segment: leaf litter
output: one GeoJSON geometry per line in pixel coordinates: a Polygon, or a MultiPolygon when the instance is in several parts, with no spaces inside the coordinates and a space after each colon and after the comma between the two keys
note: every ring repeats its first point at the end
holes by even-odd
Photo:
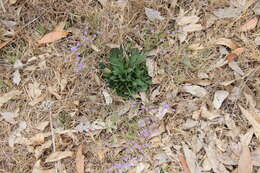
{"type": "MultiPolygon", "coordinates": [[[[59,8],[46,2],[39,5],[37,1],[33,6],[46,5],[50,12],[46,15],[46,20],[35,18],[29,2],[26,7],[32,12],[25,17],[24,11],[19,11],[20,6],[22,10],[25,4],[17,2],[5,10],[17,8],[20,18],[11,17],[17,24],[10,29],[19,28],[23,21],[32,20],[33,23],[27,25],[25,30],[16,40],[2,37],[0,28],[0,49],[8,65],[4,64],[4,71],[0,68],[0,98],[3,139],[11,144],[2,147],[7,155],[0,155],[5,160],[12,158],[12,162],[8,163],[5,172],[18,172],[23,169],[27,172],[53,172],[57,168],[67,172],[81,172],[83,168],[87,172],[106,172],[112,165],[115,172],[183,172],[187,173],[198,172],[256,172],[259,167],[259,122],[258,75],[257,71],[258,59],[258,24],[256,20],[259,3],[255,1],[235,0],[231,2],[215,1],[205,5],[202,1],[191,1],[183,3],[175,0],[164,3],[157,1],[146,2],[120,1],[103,1],[79,4],[80,8],[74,8],[76,17],[66,19],[68,30],[66,31],[64,21],[52,30],[53,24],[65,18],[58,12],[51,16],[51,11],[59,11],[60,7],[66,7],[62,11],[69,14],[74,2],[59,2],[59,8]],[[106,52],[113,47],[125,47],[125,41],[141,50],[150,52],[146,65],[153,84],[147,92],[138,93],[132,101],[122,99],[110,91],[98,72],[99,59],[106,61],[106,52]],[[57,43],[46,47],[34,47],[33,40],[39,40],[35,30],[40,24],[51,32],[42,35],[42,44],[57,43]],[[81,55],[73,54],[67,48],[72,45],[81,44],[83,40],[90,40],[88,48],[82,47],[81,55]],[[84,70],[76,72],[72,69],[76,56],[86,58],[84,70]],[[63,127],[54,122],[52,127],[48,120],[49,112],[54,120],[62,117],[63,127]],[[78,38],[71,27],[76,28],[88,38],[78,38]],[[188,55],[189,64],[179,63],[179,58],[188,55]],[[140,132],[147,132],[149,137],[145,138],[140,132]],[[20,122],[25,120],[26,126],[19,126],[20,122]],[[25,159],[20,157],[20,153],[29,157],[25,159]],[[22,59],[15,61],[14,66],[12,57],[22,59]],[[83,16],[82,11],[92,11],[83,16]],[[83,153],[81,147],[83,143],[86,147],[83,153]],[[24,45],[27,51],[21,53],[24,45]],[[12,56],[7,52],[12,48],[12,56]],[[207,12],[200,8],[206,6],[207,12]],[[192,5],[192,10],[186,7],[192,5]],[[139,140],[143,143],[134,143],[139,140]],[[57,42],[65,37],[62,42],[57,42]],[[1,44],[7,40],[7,44],[1,44]],[[190,64],[193,68],[187,68],[190,64]],[[49,131],[53,128],[53,134],[49,131]]],[[[0,57],[0,66],[4,63],[0,57]]],[[[3,20],[10,21],[4,16],[3,20]]]]}

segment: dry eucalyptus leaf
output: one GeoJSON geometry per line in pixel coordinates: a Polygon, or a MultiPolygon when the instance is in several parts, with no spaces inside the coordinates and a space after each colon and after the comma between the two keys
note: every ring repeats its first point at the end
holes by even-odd
{"type": "Polygon", "coordinates": [[[188,33],[186,32],[179,32],[178,31],[177,36],[180,42],[181,43],[185,41],[188,35],[188,33]]]}
{"type": "Polygon", "coordinates": [[[16,96],[20,95],[22,92],[18,90],[13,90],[0,96],[0,107],[2,107],[2,105],[6,103],[11,99],[16,96]]]}
{"type": "Polygon", "coordinates": [[[253,10],[255,14],[256,15],[260,15],[260,2],[256,3],[256,4],[253,10]]]}
{"type": "Polygon", "coordinates": [[[257,117],[253,115],[257,113],[253,112],[256,110],[248,110],[244,109],[240,104],[239,106],[240,108],[242,113],[252,126],[253,126],[254,132],[258,139],[260,139],[260,123],[254,118],[257,117]]]}
{"type": "Polygon", "coordinates": [[[206,155],[208,159],[209,163],[212,167],[213,171],[217,173],[229,173],[223,164],[217,159],[218,157],[216,150],[217,150],[212,140],[209,145],[206,147],[204,147],[205,151],[206,151],[206,155]]]}
{"type": "Polygon", "coordinates": [[[258,47],[260,44],[260,36],[257,36],[255,39],[255,43],[258,47]]]}
{"type": "Polygon", "coordinates": [[[82,173],[86,172],[84,170],[84,155],[82,154],[82,150],[83,146],[81,145],[80,145],[76,154],[76,160],[75,158],[76,166],[77,173],[82,173]]]}
{"type": "Polygon", "coordinates": [[[159,20],[161,20],[159,21],[164,20],[164,17],[161,16],[160,12],[159,12],[156,10],[149,8],[145,8],[145,13],[149,20],[154,21],[159,20]]]}
{"type": "Polygon", "coordinates": [[[214,11],[213,10],[214,15],[218,17],[220,19],[228,18],[239,17],[242,13],[242,9],[238,8],[237,8],[227,7],[229,8],[224,8],[218,9],[214,11]]]}
{"type": "Polygon", "coordinates": [[[197,162],[196,163],[197,158],[196,160],[196,154],[189,149],[185,144],[183,147],[183,149],[186,160],[188,166],[191,172],[192,173],[200,173],[201,171],[197,162]]]}
{"type": "Polygon", "coordinates": [[[250,151],[247,145],[243,145],[242,150],[242,154],[241,152],[240,158],[238,164],[238,173],[252,173],[253,169],[253,167],[251,157],[250,151]]]}
{"type": "Polygon", "coordinates": [[[240,67],[238,66],[237,62],[233,61],[232,61],[228,63],[229,67],[237,73],[242,76],[244,75],[244,73],[240,67]]]}
{"type": "Polygon", "coordinates": [[[104,89],[102,92],[105,99],[106,104],[108,105],[112,104],[112,98],[108,92],[108,91],[104,89]]]}
{"type": "Polygon", "coordinates": [[[213,110],[213,112],[209,111],[207,107],[205,106],[207,105],[202,105],[201,108],[201,117],[206,118],[204,119],[212,120],[217,118],[221,116],[218,112],[214,112],[213,110]]]}
{"type": "Polygon", "coordinates": [[[199,17],[198,17],[194,15],[195,16],[182,16],[178,17],[176,21],[178,25],[185,25],[193,23],[195,24],[196,23],[199,21],[199,17]]]}
{"type": "Polygon", "coordinates": [[[238,44],[230,39],[225,38],[221,38],[217,40],[215,44],[219,45],[223,45],[233,50],[237,48],[238,48],[238,44]]]}
{"type": "Polygon", "coordinates": [[[58,161],[64,159],[68,157],[72,157],[73,156],[73,152],[69,151],[64,151],[62,152],[59,151],[52,153],[47,157],[45,162],[53,162],[58,161]]]}
{"type": "Polygon", "coordinates": [[[18,116],[18,114],[13,112],[2,112],[4,113],[0,113],[2,116],[2,117],[5,121],[10,123],[11,124],[15,124],[18,122],[13,119],[18,116]]]}
{"type": "Polygon", "coordinates": [[[240,31],[244,32],[242,31],[248,31],[254,29],[257,25],[258,21],[258,17],[257,16],[249,20],[244,24],[240,27],[240,31]]]}
{"type": "Polygon", "coordinates": [[[199,86],[193,85],[185,85],[183,88],[184,91],[189,93],[195,96],[199,97],[203,97],[207,95],[208,91],[205,89],[199,86]]]}
{"type": "Polygon", "coordinates": [[[16,143],[18,143],[19,138],[22,136],[21,133],[22,131],[26,129],[27,125],[28,124],[24,121],[20,121],[18,125],[18,128],[13,131],[12,132],[10,135],[8,140],[9,146],[13,148],[16,143]]]}
{"type": "Polygon", "coordinates": [[[187,25],[182,28],[184,32],[190,32],[201,31],[203,28],[201,24],[191,24],[187,25]]]}
{"type": "Polygon", "coordinates": [[[37,43],[40,45],[54,42],[61,39],[62,38],[66,37],[68,34],[68,32],[66,32],[63,30],[65,25],[65,22],[62,22],[56,26],[54,30],[54,31],[48,33],[43,36],[37,43]]]}
{"type": "Polygon", "coordinates": [[[14,84],[19,85],[19,84],[21,80],[21,76],[19,72],[19,70],[16,70],[13,74],[13,82],[14,84]]]}
{"type": "Polygon", "coordinates": [[[216,91],[214,95],[213,105],[215,109],[219,109],[221,106],[224,100],[228,97],[229,93],[229,92],[222,90],[218,90],[220,91],[216,91]]]}
{"type": "Polygon", "coordinates": [[[33,168],[32,173],[55,173],[56,172],[55,169],[46,169],[42,168],[41,164],[39,163],[42,161],[38,160],[38,162],[37,160],[33,168]]]}

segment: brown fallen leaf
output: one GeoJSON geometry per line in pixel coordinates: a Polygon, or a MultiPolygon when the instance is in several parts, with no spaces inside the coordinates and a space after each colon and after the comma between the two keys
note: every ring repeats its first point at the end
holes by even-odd
{"type": "Polygon", "coordinates": [[[69,151],[66,151],[62,152],[58,151],[58,152],[51,153],[47,158],[45,161],[46,162],[53,162],[58,161],[60,160],[68,157],[72,157],[73,156],[73,152],[69,151]]]}
{"type": "Polygon", "coordinates": [[[62,22],[60,23],[55,27],[54,31],[48,33],[43,36],[37,43],[40,45],[44,44],[51,43],[67,36],[68,34],[69,33],[64,31],[65,23],[66,22],[62,22]]]}
{"type": "Polygon", "coordinates": [[[80,145],[77,152],[76,157],[76,161],[75,159],[76,163],[76,167],[77,173],[84,173],[84,155],[82,154],[82,150],[83,146],[81,145],[80,145]]]}
{"type": "Polygon", "coordinates": [[[253,167],[251,157],[250,151],[247,145],[243,145],[242,152],[240,156],[240,158],[238,164],[238,173],[252,173],[253,169],[253,167]]]}
{"type": "Polygon", "coordinates": [[[258,17],[257,16],[249,20],[244,24],[240,27],[240,31],[244,32],[247,31],[254,29],[257,25],[258,21],[258,17]]]}
{"type": "Polygon", "coordinates": [[[181,153],[179,153],[178,156],[178,158],[180,162],[182,168],[184,172],[185,173],[191,173],[191,172],[186,161],[185,156],[181,153]]]}
{"type": "Polygon", "coordinates": [[[237,48],[230,53],[227,57],[228,62],[231,62],[232,61],[244,52],[246,49],[241,47],[242,48],[237,48]]]}
{"type": "Polygon", "coordinates": [[[41,38],[38,42],[39,45],[50,43],[51,43],[67,36],[68,34],[68,32],[58,32],[54,31],[52,32],[51,32],[43,36],[42,39],[41,38]]]}
{"type": "Polygon", "coordinates": [[[0,107],[5,103],[7,102],[14,97],[21,94],[22,92],[18,90],[13,90],[0,96],[0,107]]]}
{"type": "Polygon", "coordinates": [[[230,39],[225,38],[221,38],[219,39],[214,43],[218,45],[223,45],[228,47],[233,50],[236,50],[234,49],[238,48],[238,44],[233,41],[230,39]]]}

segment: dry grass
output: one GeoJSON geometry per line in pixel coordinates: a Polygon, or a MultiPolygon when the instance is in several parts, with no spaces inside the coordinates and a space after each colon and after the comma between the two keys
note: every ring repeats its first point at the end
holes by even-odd
{"type": "MultiPolygon", "coordinates": [[[[189,34],[184,42],[180,43],[176,35],[167,33],[178,29],[175,20],[179,15],[181,9],[190,14],[194,14],[200,17],[202,25],[207,19],[207,14],[218,8],[228,6],[228,1],[215,1],[198,0],[180,1],[174,4],[175,1],[139,1],[131,0],[123,7],[112,1],[103,7],[97,0],[66,0],[48,1],[30,0],[26,1],[18,1],[14,6],[3,0],[6,12],[0,11],[0,20],[14,20],[17,24],[11,32],[11,36],[18,31],[15,40],[0,50],[0,93],[5,93],[13,89],[23,91],[21,95],[3,105],[0,112],[12,112],[19,109],[19,115],[15,120],[27,122],[27,129],[21,134],[28,139],[38,133],[37,124],[44,121],[49,121],[49,112],[51,112],[54,123],[54,128],[72,129],[85,120],[92,122],[98,120],[105,121],[112,116],[115,129],[97,130],[93,134],[83,133],[67,133],[60,135],[56,135],[56,151],[62,151],[67,150],[76,151],[79,144],[84,144],[84,149],[86,172],[105,172],[116,163],[121,163],[125,155],[133,157],[148,156],[146,163],[150,164],[150,170],[155,171],[157,166],[164,172],[182,172],[177,156],[184,142],[194,151],[196,141],[203,139],[202,143],[207,144],[216,140],[224,145],[239,144],[239,134],[235,137],[230,137],[230,132],[223,118],[213,121],[203,118],[197,120],[199,128],[183,129],[183,124],[192,117],[194,111],[198,111],[202,105],[206,104],[209,110],[213,109],[211,101],[216,90],[226,90],[231,92],[234,87],[251,90],[253,94],[259,97],[259,71],[254,71],[259,65],[259,48],[253,42],[257,32],[240,33],[237,28],[254,14],[250,10],[236,19],[217,20],[211,28],[189,34]],[[134,103],[112,94],[113,104],[107,106],[102,94],[102,90],[107,88],[99,69],[99,63],[107,60],[107,55],[110,49],[109,44],[131,46],[148,52],[157,50],[157,53],[150,57],[157,63],[158,71],[157,77],[159,82],[151,87],[147,94],[149,101],[149,105],[157,107],[162,103],[168,104],[171,108],[176,109],[175,113],[167,113],[163,120],[151,123],[150,129],[164,129],[160,134],[154,137],[140,141],[138,122],[144,119],[151,119],[151,115],[140,108],[143,100],[139,98],[136,101],[137,105],[126,114],[120,116],[116,116],[120,110],[134,103]],[[251,69],[253,73],[241,81],[228,66],[217,68],[208,73],[210,80],[212,84],[206,87],[209,92],[206,98],[196,98],[182,91],[182,87],[185,82],[197,79],[198,72],[206,71],[210,66],[218,61],[220,56],[219,49],[213,44],[215,40],[222,37],[231,38],[248,50],[237,61],[243,71],[249,73],[251,69]],[[35,42],[44,35],[38,31],[50,32],[61,21],[67,21],[66,30],[71,31],[69,36],[55,43],[41,47],[36,46],[35,42]],[[86,35],[99,50],[98,52],[89,47],[85,48],[85,65],[83,71],[75,72],[75,56],[71,54],[70,47],[81,41],[85,31],[86,35]],[[21,60],[25,65],[21,71],[22,81],[18,86],[12,83],[13,64],[16,59],[21,60]],[[34,98],[30,98],[30,84],[38,82],[44,98],[32,107],[30,103],[34,98]],[[150,22],[147,18],[144,11],[144,7],[156,9],[166,18],[160,22],[150,22]],[[127,142],[132,140],[138,141],[138,144],[148,142],[151,146],[145,148],[142,154],[136,147],[133,152],[127,153],[128,146],[127,142]],[[156,162],[155,155],[164,151],[171,156],[170,161],[161,163],[156,162]],[[200,44],[205,48],[196,52],[188,48],[194,44],[200,44]],[[232,84],[224,87],[218,83],[238,79],[232,84]],[[157,88],[160,93],[151,100],[151,96],[157,88]],[[57,90],[52,94],[47,87],[52,87],[57,90]]],[[[36,160],[34,153],[36,146],[17,145],[13,148],[8,146],[8,138],[17,125],[13,125],[2,120],[0,124],[1,145],[0,152],[0,172],[20,173],[31,172],[36,160]]],[[[222,115],[229,114],[239,129],[241,134],[245,134],[251,126],[241,113],[238,104],[247,107],[248,103],[243,95],[233,100],[226,100],[220,110],[222,115]]],[[[64,168],[68,173],[75,172],[75,158],[71,157],[61,161],[64,168]]],[[[254,135],[249,146],[252,152],[259,146],[259,142],[254,135]]],[[[196,154],[201,165],[206,156],[204,150],[200,150],[196,154]]],[[[48,148],[39,159],[44,161],[51,152],[53,148],[48,148]]],[[[42,167],[51,168],[55,167],[53,163],[43,163],[42,167]]],[[[237,166],[226,166],[230,172],[237,166]]],[[[226,145],[225,152],[229,154],[229,149],[226,145]]],[[[46,128],[44,132],[50,132],[50,127],[46,128]]],[[[0,40],[4,41],[7,37],[2,38],[0,33],[0,40]]],[[[5,33],[9,28],[3,27],[5,33]]],[[[50,135],[44,140],[51,139],[50,135]]],[[[118,168],[115,172],[120,172],[118,168]]]]}

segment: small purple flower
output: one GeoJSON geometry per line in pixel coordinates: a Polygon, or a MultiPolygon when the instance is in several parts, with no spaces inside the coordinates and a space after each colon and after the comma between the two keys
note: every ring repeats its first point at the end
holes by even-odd
{"type": "Polygon", "coordinates": [[[84,63],[85,59],[83,58],[77,57],[76,67],[75,72],[80,72],[84,67],[84,63]]]}
{"type": "Polygon", "coordinates": [[[147,124],[143,121],[139,123],[139,127],[143,127],[147,124]]]}
{"type": "Polygon", "coordinates": [[[96,38],[97,36],[97,34],[92,34],[92,37],[96,38]]]}

